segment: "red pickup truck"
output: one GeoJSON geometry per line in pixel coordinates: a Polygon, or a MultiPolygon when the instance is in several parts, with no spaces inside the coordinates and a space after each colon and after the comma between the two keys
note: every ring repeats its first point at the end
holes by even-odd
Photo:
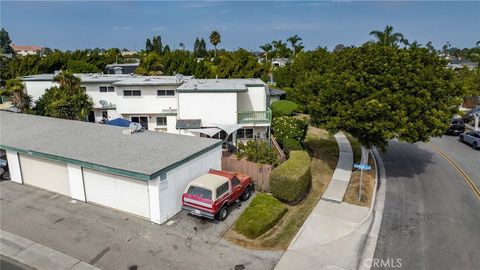
{"type": "Polygon", "coordinates": [[[244,201],[249,199],[254,189],[253,183],[251,177],[243,174],[230,172],[213,170],[211,169],[208,173],[203,175],[189,183],[182,196],[182,209],[189,211],[191,214],[212,219],[224,220],[228,215],[228,206],[239,199],[244,201]]]}

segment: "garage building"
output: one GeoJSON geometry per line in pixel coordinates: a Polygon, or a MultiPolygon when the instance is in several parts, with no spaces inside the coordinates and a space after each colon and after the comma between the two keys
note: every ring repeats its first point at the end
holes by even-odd
{"type": "Polygon", "coordinates": [[[189,182],[211,169],[221,169],[221,147],[222,141],[205,138],[147,131],[130,134],[128,128],[23,114],[5,112],[1,111],[0,116],[0,147],[6,151],[12,181],[45,189],[82,201],[109,207],[136,215],[156,223],[163,223],[181,210],[181,195],[189,182]]]}

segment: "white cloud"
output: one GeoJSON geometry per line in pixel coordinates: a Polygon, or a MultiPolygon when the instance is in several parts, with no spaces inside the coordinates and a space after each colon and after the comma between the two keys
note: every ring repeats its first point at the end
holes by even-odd
{"type": "Polygon", "coordinates": [[[114,28],[112,29],[117,30],[131,30],[134,28],[130,26],[114,26],[114,28]]]}

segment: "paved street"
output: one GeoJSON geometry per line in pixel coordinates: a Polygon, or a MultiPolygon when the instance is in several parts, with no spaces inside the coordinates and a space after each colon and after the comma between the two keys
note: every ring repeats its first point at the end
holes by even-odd
{"type": "MultiPolygon", "coordinates": [[[[444,157],[439,154],[430,144],[420,143],[414,145],[392,141],[386,153],[382,153],[387,175],[387,190],[384,214],[374,258],[383,259],[385,264],[389,258],[390,267],[372,267],[376,269],[392,269],[398,263],[397,259],[401,259],[401,269],[477,269],[480,264],[480,201],[463,178],[444,157]]],[[[445,137],[434,139],[433,143],[444,150],[479,185],[478,168],[480,153],[455,141],[456,137],[445,137]]]]}
{"type": "Polygon", "coordinates": [[[16,184],[10,181],[4,181],[0,183],[1,199],[1,229],[26,238],[103,269],[136,269],[272,269],[282,254],[278,251],[262,251],[245,249],[229,243],[220,236],[236,219],[247,204],[232,206],[230,216],[223,222],[211,221],[194,217],[182,212],[171,219],[175,221],[172,225],[158,225],[136,217],[91,204],[73,201],[69,198],[29,186],[16,184]]]}

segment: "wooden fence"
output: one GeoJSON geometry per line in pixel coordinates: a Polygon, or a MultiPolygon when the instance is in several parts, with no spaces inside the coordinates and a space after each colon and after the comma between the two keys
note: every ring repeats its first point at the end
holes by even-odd
{"type": "Polygon", "coordinates": [[[222,159],[222,170],[243,173],[252,177],[256,190],[267,192],[269,191],[269,179],[273,166],[271,165],[263,165],[248,161],[244,158],[239,161],[236,156],[227,152],[223,152],[222,159]]]}

